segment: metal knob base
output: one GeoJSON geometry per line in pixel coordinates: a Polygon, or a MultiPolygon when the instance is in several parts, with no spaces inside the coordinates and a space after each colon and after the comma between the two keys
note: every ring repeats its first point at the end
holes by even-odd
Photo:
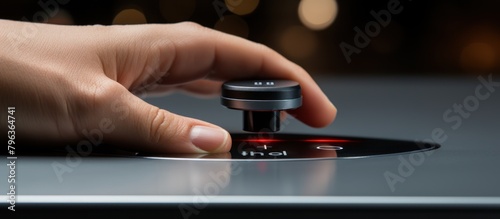
{"type": "Polygon", "coordinates": [[[280,130],[280,124],[281,120],[280,115],[280,111],[243,111],[243,130],[251,132],[276,132],[280,130]]]}

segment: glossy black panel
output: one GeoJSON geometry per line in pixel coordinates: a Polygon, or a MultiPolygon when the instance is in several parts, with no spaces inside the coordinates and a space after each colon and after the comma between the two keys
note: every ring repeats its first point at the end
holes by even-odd
{"type": "Polygon", "coordinates": [[[436,149],[441,146],[437,144],[424,142],[393,140],[350,137],[334,136],[312,135],[265,133],[255,134],[239,133],[237,134],[232,134],[233,144],[230,153],[199,155],[201,154],[168,154],[164,155],[142,154],[138,155],[150,158],[185,158],[208,159],[259,160],[264,159],[268,160],[309,159],[326,159],[349,158],[359,158],[386,155],[415,152],[421,152],[436,149]]]}

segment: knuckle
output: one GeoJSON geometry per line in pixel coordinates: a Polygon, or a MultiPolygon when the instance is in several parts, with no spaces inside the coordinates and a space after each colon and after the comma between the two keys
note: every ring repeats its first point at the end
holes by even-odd
{"type": "Polygon", "coordinates": [[[194,29],[196,30],[202,29],[206,28],[201,25],[197,23],[189,21],[184,21],[186,22],[182,22],[178,23],[178,25],[184,28],[194,29]]]}
{"type": "Polygon", "coordinates": [[[164,110],[157,107],[153,107],[149,113],[151,119],[150,126],[146,137],[152,144],[157,145],[163,144],[168,141],[170,141],[175,138],[179,136],[182,132],[182,125],[180,120],[174,115],[164,110]]]}
{"type": "Polygon", "coordinates": [[[262,43],[258,42],[251,42],[255,48],[259,50],[259,52],[266,53],[268,53],[273,51],[275,51],[266,45],[262,43]]]}
{"type": "Polygon", "coordinates": [[[116,86],[116,84],[112,83],[103,83],[105,84],[96,85],[92,91],[91,89],[89,94],[88,95],[88,99],[89,97],[92,102],[92,106],[97,109],[103,109],[107,107],[111,101],[115,99],[121,92],[122,91],[122,87],[116,86]]]}
{"type": "Polygon", "coordinates": [[[100,82],[90,83],[84,83],[88,85],[79,87],[72,98],[78,100],[80,111],[89,111],[93,113],[98,112],[102,112],[106,108],[107,108],[111,101],[117,97],[124,89],[113,82],[108,82],[108,80],[104,80],[100,82]]]}
{"type": "Polygon", "coordinates": [[[255,42],[256,46],[258,46],[261,50],[266,51],[268,51],[273,50],[271,48],[264,44],[259,42],[255,42]]]}
{"type": "Polygon", "coordinates": [[[120,91],[119,87],[114,85],[111,83],[94,83],[81,81],[81,82],[71,85],[71,87],[65,91],[65,96],[67,104],[67,111],[70,116],[73,127],[76,130],[81,130],[86,127],[95,126],[97,120],[104,117],[111,107],[112,100],[120,96],[120,91]]]}
{"type": "Polygon", "coordinates": [[[214,31],[197,23],[188,21],[187,22],[183,22],[176,24],[179,29],[184,32],[189,36],[189,35],[198,36],[206,36],[214,31]]]}
{"type": "Polygon", "coordinates": [[[264,44],[256,42],[255,43],[255,48],[257,48],[260,53],[265,54],[272,55],[270,56],[277,57],[281,57],[283,56],[268,46],[264,44]]]}
{"type": "Polygon", "coordinates": [[[307,73],[307,71],[301,66],[295,63],[292,63],[294,68],[297,70],[293,72],[295,73],[299,72],[303,72],[307,73]]]}

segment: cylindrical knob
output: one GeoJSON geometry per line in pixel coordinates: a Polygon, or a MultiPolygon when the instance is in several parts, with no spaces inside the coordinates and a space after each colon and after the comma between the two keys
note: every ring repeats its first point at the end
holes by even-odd
{"type": "Polygon", "coordinates": [[[244,111],[243,125],[243,130],[253,132],[275,132],[280,130],[280,111],[285,110],[294,109],[300,107],[302,103],[302,98],[300,85],[296,81],[282,80],[248,80],[246,81],[230,81],[223,84],[222,88],[221,103],[228,108],[242,110],[244,111]]]}

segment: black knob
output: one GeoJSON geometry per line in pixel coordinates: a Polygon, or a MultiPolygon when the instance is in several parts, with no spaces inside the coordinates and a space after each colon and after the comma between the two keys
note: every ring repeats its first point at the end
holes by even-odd
{"type": "Polygon", "coordinates": [[[280,111],[285,110],[294,109],[300,107],[302,103],[302,98],[300,85],[297,82],[288,80],[246,80],[244,81],[229,81],[224,83],[222,87],[221,104],[229,108],[234,109],[243,110],[243,130],[253,132],[277,132],[280,128],[280,111]]]}

